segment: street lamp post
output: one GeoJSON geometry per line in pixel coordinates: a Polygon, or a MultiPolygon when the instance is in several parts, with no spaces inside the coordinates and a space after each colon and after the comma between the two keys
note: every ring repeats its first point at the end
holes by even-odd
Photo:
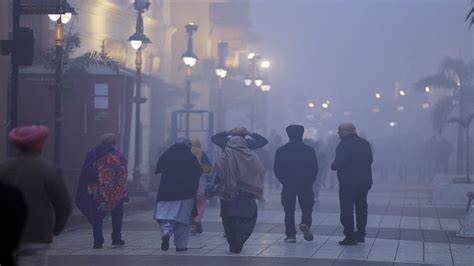
{"type": "Polygon", "coordinates": [[[186,102],[183,106],[186,111],[185,114],[185,137],[188,138],[190,137],[190,112],[193,107],[191,103],[191,93],[192,71],[192,67],[197,63],[198,57],[194,54],[193,49],[193,44],[192,35],[198,30],[198,25],[192,23],[188,23],[185,27],[188,37],[187,50],[182,56],[183,61],[186,66],[186,102]]]}
{"type": "MultiPolygon", "coordinates": [[[[54,22],[56,22],[55,27],[55,85],[54,89],[55,95],[55,107],[54,112],[55,116],[54,135],[54,155],[53,160],[56,165],[60,165],[61,163],[62,140],[61,136],[62,132],[63,114],[62,97],[62,93],[63,57],[63,47],[64,43],[63,30],[63,25],[68,23],[72,17],[72,12],[67,12],[62,15],[60,14],[52,14],[48,15],[50,19],[54,22]]],[[[66,6],[65,9],[71,10],[70,6],[66,6]]]]}
{"type": "Polygon", "coordinates": [[[129,37],[129,40],[133,49],[136,50],[136,56],[135,60],[136,70],[136,93],[134,99],[136,109],[135,112],[135,141],[134,160],[133,179],[132,184],[129,189],[130,195],[142,195],[147,193],[141,182],[141,173],[140,169],[141,161],[141,104],[145,103],[147,99],[141,96],[141,80],[142,58],[142,51],[148,43],[151,43],[149,38],[144,33],[144,27],[142,14],[149,8],[150,4],[149,0],[136,0],[134,3],[135,10],[137,11],[136,30],[134,34],[129,37]]]}
{"type": "Polygon", "coordinates": [[[225,130],[225,107],[223,101],[223,80],[227,74],[227,70],[225,64],[225,60],[227,56],[228,42],[219,42],[218,47],[218,59],[217,66],[215,72],[218,78],[218,87],[217,114],[218,112],[217,121],[217,128],[219,132],[225,130]]]}
{"type": "Polygon", "coordinates": [[[244,80],[245,85],[250,87],[252,90],[253,99],[252,99],[250,119],[250,130],[253,131],[255,130],[256,117],[257,99],[258,88],[263,84],[263,80],[260,76],[258,64],[261,58],[260,54],[250,53],[247,58],[250,60],[249,71],[248,76],[244,80]]]}

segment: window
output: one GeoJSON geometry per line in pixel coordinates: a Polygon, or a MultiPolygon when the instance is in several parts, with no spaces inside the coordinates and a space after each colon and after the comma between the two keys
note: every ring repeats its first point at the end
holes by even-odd
{"type": "Polygon", "coordinates": [[[94,86],[94,108],[97,109],[108,109],[108,84],[102,83],[96,83],[94,86]]]}

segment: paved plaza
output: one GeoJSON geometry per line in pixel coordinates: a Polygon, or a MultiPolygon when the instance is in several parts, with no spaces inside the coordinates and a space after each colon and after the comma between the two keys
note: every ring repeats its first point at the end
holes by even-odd
{"type": "MultiPolygon", "coordinates": [[[[173,246],[166,253],[160,250],[160,237],[157,223],[152,220],[153,210],[128,212],[124,222],[123,235],[126,245],[122,247],[112,247],[107,240],[102,250],[92,249],[92,231],[89,225],[76,226],[55,239],[50,254],[50,265],[224,265],[228,266],[237,265],[416,265],[420,264],[437,265],[474,265],[474,239],[456,237],[456,233],[460,228],[460,224],[466,213],[465,206],[434,206],[431,202],[432,190],[425,187],[409,186],[374,186],[369,195],[369,213],[366,243],[355,246],[341,246],[336,243],[343,238],[340,222],[337,190],[323,190],[313,213],[313,231],[316,238],[311,242],[304,241],[300,233],[297,237],[297,244],[284,243],[284,214],[280,202],[278,190],[266,191],[266,202],[259,202],[258,223],[252,236],[244,247],[242,254],[234,255],[229,252],[219,215],[218,206],[207,208],[203,225],[205,233],[191,237],[190,247],[188,251],[177,254],[173,246]]],[[[110,235],[110,222],[106,220],[104,236],[110,235]]]]}

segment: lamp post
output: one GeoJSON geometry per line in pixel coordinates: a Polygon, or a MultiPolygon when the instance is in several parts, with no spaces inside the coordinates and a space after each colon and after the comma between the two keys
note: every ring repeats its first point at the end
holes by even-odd
{"type": "Polygon", "coordinates": [[[62,96],[62,86],[63,64],[63,47],[64,43],[63,30],[63,24],[67,24],[72,18],[74,10],[67,3],[64,7],[64,10],[60,10],[63,14],[50,14],[48,15],[51,21],[56,22],[55,27],[55,57],[55,85],[54,89],[55,95],[55,107],[54,112],[55,116],[54,135],[54,155],[53,160],[56,165],[60,165],[62,157],[61,156],[61,144],[62,140],[61,136],[62,132],[63,115],[62,96]]]}
{"type": "Polygon", "coordinates": [[[186,111],[185,114],[185,137],[188,138],[190,137],[190,110],[194,107],[191,103],[191,93],[192,71],[192,67],[197,63],[198,57],[194,54],[193,49],[193,44],[192,35],[198,30],[198,25],[192,23],[188,23],[185,27],[187,33],[188,39],[187,46],[187,50],[182,56],[183,61],[186,66],[186,102],[183,106],[186,111]]]}
{"type": "Polygon", "coordinates": [[[261,58],[259,54],[251,53],[246,57],[250,60],[249,71],[248,76],[244,80],[244,84],[249,87],[253,90],[253,97],[251,106],[250,123],[250,131],[254,131],[255,129],[257,101],[257,97],[258,89],[263,83],[263,79],[260,77],[259,68],[258,64],[261,58]]]}
{"type": "Polygon", "coordinates": [[[225,109],[223,101],[223,80],[227,74],[227,70],[225,64],[225,60],[227,56],[228,42],[219,42],[218,47],[218,60],[215,72],[218,78],[218,87],[217,114],[218,112],[217,121],[217,127],[219,133],[225,129],[225,109]]]}
{"type": "Polygon", "coordinates": [[[129,37],[129,40],[133,49],[136,50],[136,56],[135,60],[136,70],[136,93],[134,99],[136,109],[135,112],[135,141],[133,179],[132,184],[129,189],[130,195],[142,195],[147,193],[141,182],[141,173],[140,169],[141,161],[141,104],[145,103],[147,99],[141,96],[141,80],[142,58],[142,51],[148,43],[151,43],[149,38],[144,33],[144,26],[142,14],[149,8],[150,4],[149,0],[136,0],[134,3],[134,7],[137,12],[136,29],[135,33],[129,37]]]}

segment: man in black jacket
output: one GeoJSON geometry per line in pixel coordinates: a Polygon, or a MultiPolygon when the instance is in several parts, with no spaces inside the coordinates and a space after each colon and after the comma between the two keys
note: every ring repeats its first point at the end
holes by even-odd
{"type": "Polygon", "coordinates": [[[256,133],[250,132],[244,127],[237,127],[229,131],[224,131],[217,134],[211,137],[211,141],[218,146],[223,150],[224,150],[227,143],[229,139],[233,136],[240,136],[246,140],[248,147],[252,150],[258,149],[263,147],[268,144],[268,140],[264,137],[256,133]],[[245,138],[248,136],[249,138],[245,138]]]}
{"type": "Polygon", "coordinates": [[[337,171],[337,175],[339,183],[339,188],[340,210],[341,211],[340,220],[344,228],[345,239],[338,243],[342,245],[357,245],[358,242],[365,242],[365,229],[367,222],[367,196],[372,184],[372,171],[371,167],[373,159],[371,148],[369,142],[363,138],[359,137],[353,124],[349,123],[343,123],[338,128],[338,134],[341,140],[336,149],[336,156],[334,161],[331,166],[331,169],[337,171]],[[354,232],[354,204],[355,206],[357,230],[358,231],[354,232]]]}
{"type": "Polygon", "coordinates": [[[277,177],[283,186],[281,197],[282,204],[284,208],[285,214],[286,237],[285,242],[290,243],[296,243],[295,215],[296,199],[297,197],[302,213],[300,228],[304,235],[304,239],[311,242],[314,238],[310,229],[312,222],[312,211],[314,203],[313,183],[315,182],[318,171],[318,164],[316,155],[313,148],[303,143],[303,139],[304,127],[300,125],[289,125],[286,129],[289,138],[289,142],[283,146],[277,149],[275,154],[274,167],[275,176],[277,177]]]}

